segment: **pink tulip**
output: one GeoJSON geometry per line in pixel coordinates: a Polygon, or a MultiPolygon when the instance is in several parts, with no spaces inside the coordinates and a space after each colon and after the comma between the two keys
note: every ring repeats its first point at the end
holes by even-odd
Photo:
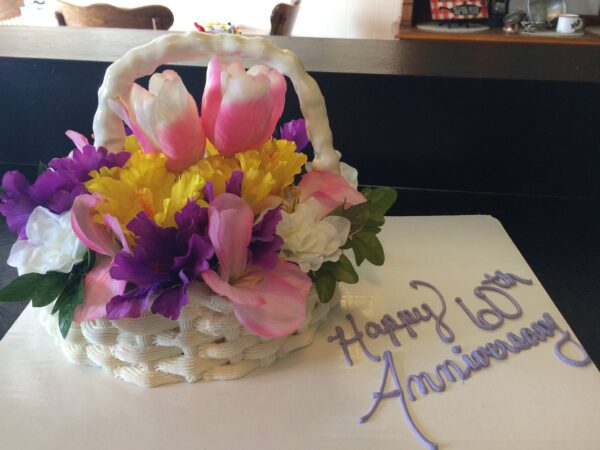
{"type": "Polygon", "coordinates": [[[202,104],[202,124],[208,138],[223,156],[228,156],[259,147],[272,136],[275,126],[283,111],[287,86],[283,75],[264,66],[254,66],[246,72],[243,66],[238,62],[223,66],[218,58],[214,57],[208,65],[206,82],[202,104]]]}
{"type": "Polygon", "coordinates": [[[133,84],[129,98],[124,100],[111,101],[110,105],[113,110],[131,129],[140,142],[144,151],[155,153],[162,151],[168,158],[167,166],[170,170],[177,171],[183,170],[196,162],[203,157],[206,139],[198,113],[196,102],[186,89],[180,77],[173,70],[166,70],[161,74],[156,72],[150,79],[148,91],[137,84],[133,84]]]}
{"type": "Polygon", "coordinates": [[[78,323],[87,320],[97,319],[106,316],[106,304],[111,300],[113,296],[120,295],[124,293],[127,282],[122,280],[115,280],[110,277],[110,269],[112,262],[112,258],[102,255],[97,255],[96,264],[92,270],[86,274],[84,281],[84,296],[83,303],[77,306],[73,315],[73,320],[78,323]]]}
{"type": "Polygon", "coordinates": [[[225,193],[215,198],[209,206],[209,237],[214,247],[219,263],[219,273],[211,270],[202,273],[203,280],[214,291],[230,299],[236,317],[245,327],[256,334],[269,337],[281,337],[296,331],[305,319],[305,301],[311,286],[310,278],[293,263],[282,262],[272,269],[266,269],[261,266],[248,264],[248,246],[251,242],[254,213],[247,203],[239,197],[232,194],[225,193]]]}
{"type": "Polygon", "coordinates": [[[71,212],[71,225],[76,236],[89,248],[97,253],[95,266],[84,278],[84,299],[82,304],[78,305],[74,312],[73,318],[75,322],[97,319],[106,315],[106,305],[114,296],[123,294],[126,286],[126,281],[112,279],[109,272],[114,257],[121,248],[129,252],[129,248],[125,236],[116,218],[108,214],[103,216],[104,225],[94,222],[93,217],[95,205],[100,201],[99,196],[85,194],[76,197],[71,212]],[[120,246],[115,237],[121,242],[120,246]]]}
{"type": "Polygon", "coordinates": [[[354,188],[340,175],[332,172],[312,170],[304,175],[299,183],[300,193],[299,201],[302,202],[306,200],[310,197],[314,197],[319,203],[321,207],[320,217],[323,217],[342,204],[347,208],[354,205],[365,202],[366,198],[354,188]]]}

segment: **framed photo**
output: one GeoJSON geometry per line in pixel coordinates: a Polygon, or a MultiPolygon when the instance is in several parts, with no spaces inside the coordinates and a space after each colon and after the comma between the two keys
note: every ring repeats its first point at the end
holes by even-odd
{"type": "Polygon", "coordinates": [[[487,0],[430,0],[432,20],[464,20],[485,19],[489,18],[487,4],[487,0]]]}

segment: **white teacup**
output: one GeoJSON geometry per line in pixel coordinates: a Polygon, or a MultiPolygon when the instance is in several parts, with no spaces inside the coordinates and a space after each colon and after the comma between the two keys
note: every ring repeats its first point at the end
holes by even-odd
{"type": "Polygon", "coordinates": [[[560,33],[568,34],[577,32],[583,29],[583,22],[582,18],[578,15],[574,14],[561,14],[558,19],[557,27],[556,32],[560,33]]]}

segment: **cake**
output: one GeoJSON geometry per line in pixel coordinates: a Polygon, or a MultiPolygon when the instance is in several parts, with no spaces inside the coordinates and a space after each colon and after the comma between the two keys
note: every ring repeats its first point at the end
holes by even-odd
{"type": "MultiPolygon", "coordinates": [[[[135,49],[109,70],[95,120],[93,147],[81,134],[68,132],[77,147],[70,158],[54,160],[40,177],[52,179],[63,170],[81,175],[70,194],[70,217],[33,203],[48,181],[30,186],[13,172],[4,184],[2,209],[10,228],[24,233],[10,259],[22,276],[0,293],[5,301],[30,296],[33,301],[0,344],[0,421],[8,448],[37,449],[43,435],[46,448],[122,448],[346,450],[376,449],[596,449],[599,441],[600,377],[594,364],[498,221],[490,216],[382,217],[396,198],[389,189],[356,191],[356,171],[338,163],[320,94],[294,56],[259,39],[193,34],[166,36],[139,51],[135,49]],[[222,56],[233,49],[244,58],[254,55],[292,78],[309,130],[302,121],[285,125],[275,140],[271,128],[244,151],[226,141],[238,132],[209,134],[204,104],[212,102],[210,85],[203,99],[202,130],[207,136],[205,149],[191,148],[185,155],[140,151],[157,137],[147,133],[148,121],[131,119],[149,104],[131,108],[114,94],[128,83],[109,81],[130,72],[137,77],[174,56],[204,55],[205,47],[222,56]],[[206,181],[177,203],[160,197],[160,215],[137,197],[150,191],[123,192],[113,187],[144,179],[175,192],[188,192],[175,182],[202,175],[206,181]],[[285,155],[281,170],[289,175],[269,201],[256,197],[260,183],[245,191],[247,180],[264,180],[265,153],[269,164],[285,155]],[[112,376],[143,386],[233,378],[236,382],[140,389],[89,367],[67,365],[43,329],[32,306],[42,306],[40,318],[72,362],[103,367],[112,376]],[[82,285],[89,276],[107,281],[106,290],[77,291],[81,303],[61,314],[58,286],[82,285]],[[277,274],[289,282],[264,302],[242,302],[234,288],[258,286],[277,274]],[[263,315],[254,311],[272,299],[287,302],[296,289],[304,293],[295,314],[263,315]],[[180,261],[177,283],[157,284],[153,273],[167,252],[170,271],[174,260],[180,261]],[[316,154],[311,166],[298,151],[310,137],[316,154]],[[234,276],[225,276],[228,267],[252,266],[269,264],[234,276]],[[219,227],[227,225],[227,237],[239,241],[224,251],[219,227]],[[209,230],[196,239],[181,234],[204,226],[209,230]],[[120,208],[114,205],[135,199],[140,209],[120,208]],[[189,255],[205,255],[198,264],[187,264],[189,255]],[[35,244],[45,250],[25,252],[19,248],[35,244]],[[145,290],[151,292],[146,300],[131,304],[145,290]],[[218,168],[226,177],[208,179],[218,168]],[[136,284],[119,274],[135,273],[136,284]],[[108,288],[124,290],[107,298],[108,288]]],[[[208,84],[244,73],[238,65],[222,76],[218,60],[208,67],[208,84]]],[[[164,73],[151,81],[150,89],[180,82],[173,72],[164,73]]],[[[180,127],[177,134],[158,139],[162,146],[184,133],[201,133],[192,127],[180,127]]],[[[262,73],[274,84],[279,76],[260,68],[249,73],[262,73]]],[[[183,94],[178,98],[187,109],[193,100],[183,94]]],[[[273,179],[282,174],[270,168],[273,179]]]]}

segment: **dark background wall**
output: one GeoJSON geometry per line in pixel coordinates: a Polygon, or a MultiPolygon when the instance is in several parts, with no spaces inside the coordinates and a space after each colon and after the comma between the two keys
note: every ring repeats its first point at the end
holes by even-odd
{"type": "MultiPolygon", "coordinates": [[[[347,162],[360,168],[360,183],[410,188],[578,198],[598,198],[600,191],[600,84],[569,82],[493,80],[404,76],[313,73],[326,98],[336,148],[342,151],[347,162]]],[[[89,135],[97,102],[96,93],[108,63],[33,59],[0,58],[0,173],[15,167],[33,176],[37,162],[65,155],[73,147],[62,132],[70,128],[89,135]]],[[[176,68],[199,104],[205,80],[205,68],[180,66],[176,68]]],[[[300,113],[295,93],[290,87],[283,120],[300,117],[300,113]]]]}

